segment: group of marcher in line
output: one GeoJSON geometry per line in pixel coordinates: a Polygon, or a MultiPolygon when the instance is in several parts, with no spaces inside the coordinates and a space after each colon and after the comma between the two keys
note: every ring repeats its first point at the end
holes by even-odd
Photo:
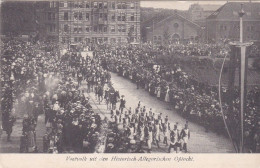
{"type": "MultiPolygon", "coordinates": [[[[161,56],[152,53],[143,47],[135,46],[123,46],[113,49],[104,46],[103,48],[99,48],[97,55],[102,58],[102,65],[109,70],[115,72],[119,75],[129,79],[136,83],[137,88],[143,88],[148,91],[151,95],[156,97],[160,100],[168,102],[183,116],[188,119],[199,123],[205,127],[207,131],[212,130],[218,133],[223,133],[225,130],[219,104],[217,88],[198,81],[194,79],[188,74],[184,72],[179,64],[152,66],[156,64],[156,58],[161,56]]],[[[255,152],[259,147],[259,129],[260,125],[259,120],[259,89],[257,86],[248,91],[248,95],[247,109],[245,121],[245,131],[246,143],[251,152],[255,152]]],[[[236,87],[235,92],[234,111],[239,112],[239,91],[236,87]]],[[[228,118],[228,120],[234,123],[228,123],[231,128],[234,129],[238,128],[239,118],[234,115],[234,119],[228,118]]],[[[223,106],[224,111],[227,112],[228,108],[227,101],[228,98],[226,89],[222,89],[222,93],[224,101],[223,106]]],[[[226,115],[225,118],[230,117],[226,115]]]]}

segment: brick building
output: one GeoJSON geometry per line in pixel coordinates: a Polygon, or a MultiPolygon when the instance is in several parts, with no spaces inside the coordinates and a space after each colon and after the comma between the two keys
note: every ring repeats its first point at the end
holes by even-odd
{"type": "Polygon", "coordinates": [[[179,41],[192,40],[201,38],[202,32],[201,27],[197,24],[193,22],[182,16],[176,12],[172,15],[164,19],[159,22],[153,24],[153,25],[149,26],[149,28],[146,32],[146,41],[151,42],[155,44],[162,44],[170,42],[179,41]]]}
{"type": "Polygon", "coordinates": [[[75,43],[81,42],[86,43],[101,43],[106,42],[113,43],[136,42],[140,42],[140,1],[133,1],[71,1],[47,2],[47,5],[40,2],[39,9],[39,17],[42,17],[41,22],[42,26],[41,30],[41,36],[50,39],[55,39],[59,41],[59,42],[68,43],[66,42],[75,43]]]}
{"type": "MultiPolygon", "coordinates": [[[[238,40],[239,38],[239,17],[238,13],[241,9],[241,2],[228,2],[221,7],[210,15],[207,19],[206,22],[206,36],[209,41],[211,40],[226,39],[238,40]]],[[[243,2],[243,8],[245,12],[245,14],[243,17],[243,21],[244,39],[245,41],[256,40],[260,40],[260,3],[247,2],[243,2]]]]}

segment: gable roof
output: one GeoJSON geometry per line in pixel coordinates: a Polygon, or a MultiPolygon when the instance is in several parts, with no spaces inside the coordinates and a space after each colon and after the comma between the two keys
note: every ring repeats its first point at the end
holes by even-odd
{"type": "Polygon", "coordinates": [[[211,4],[200,4],[200,5],[203,9],[203,11],[216,11],[219,7],[220,9],[221,5],[211,4]]]}
{"type": "Polygon", "coordinates": [[[201,28],[201,26],[184,17],[181,15],[180,16],[177,12],[172,15],[162,20],[155,24],[156,25],[160,24],[166,20],[170,19],[177,16],[178,17],[181,19],[186,21],[192,25],[198,28],[201,28]]]}
{"type": "MultiPolygon", "coordinates": [[[[241,9],[241,2],[229,2],[225,4],[218,9],[209,16],[206,18],[208,19],[227,20],[238,21],[239,19],[238,13],[241,9]]],[[[244,10],[246,14],[242,18],[246,21],[260,21],[260,3],[244,2],[243,3],[243,10],[244,10]]]]}
{"type": "Polygon", "coordinates": [[[159,9],[158,8],[159,12],[157,10],[157,13],[152,17],[148,19],[141,22],[141,28],[147,27],[151,27],[153,24],[154,21],[154,25],[155,24],[165,19],[166,18],[167,18],[177,12],[178,13],[184,17],[187,18],[189,18],[189,15],[187,11],[177,10],[171,10],[159,9]]]}

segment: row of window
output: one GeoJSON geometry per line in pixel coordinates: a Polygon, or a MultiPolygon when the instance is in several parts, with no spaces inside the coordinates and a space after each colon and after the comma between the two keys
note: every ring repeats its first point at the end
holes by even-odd
{"type": "MultiPolygon", "coordinates": [[[[98,42],[99,43],[108,42],[109,40],[109,38],[108,37],[98,38],[97,37],[87,38],[84,39],[83,37],[75,37],[73,38],[74,42],[83,42],[83,40],[87,43],[93,42],[94,43],[98,42]]],[[[127,38],[117,37],[119,38],[110,38],[110,42],[113,43],[119,42],[117,43],[123,42],[127,42],[127,38]]],[[[62,37],[62,42],[64,43],[68,41],[68,37],[62,37]]],[[[132,41],[134,40],[133,38],[132,41]]]]}
{"type": "MultiPolygon", "coordinates": [[[[220,30],[222,31],[226,31],[228,26],[224,25],[220,25],[220,30]]],[[[254,31],[254,26],[247,26],[246,29],[248,31],[254,31]]],[[[235,30],[239,30],[240,28],[240,26],[238,25],[234,25],[232,29],[235,30]]]]}
{"type": "MultiPolygon", "coordinates": [[[[88,26],[84,28],[85,27],[74,26],[73,31],[75,33],[91,32],[91,31],[95,32],[106,33],[108,32],[108,26],[99,25],[97,26],[93,26],[93,30],[92,27],[88,26]]],[[[110,32],[115,33],[116,31],[116,26],[117,28],[117,32],[126,32],[127,30],[126,25],[110,25],[109,28],[110,28],[110,32]]],[[[69,32],[69,27],[66,23],[63,28],[64,32],[69,32]]],[[[129,29],[130,32],[130,30],[134,32],[135,32],[135,28],[133,24],[129,29]]]]}
{"type": "MultiPolygon", "coordinates": [[[[84,2],[86,3],[82,2],[60,2],[60,7],[68,8],[66,7],[75,8],[92,8],[103,9],[107,9],[108,7],[112,9],[127,9],[127,3],[125,2],[111,2],[109,7],[108,5],[108,2],[84,2]]],[[[130,2],[130,4],[129,9],[133,9],[135,8],[135,4],[134,2],[130,2]]],[[[50,4],[52,4],[51,2],[50,4]]]]}
{"type": "MultiPolygon", "coordinates": [[[[83,13],[81,12],[74,12],[73,15],[74,20],[84,20],[89,21],[91,16],[90,17],[90,13],[85,13],[85,15],[83,18],[83,13]]],[[[122,12],[117,14],[117,21],[126,21],[126,13],[122,13],[122,12]]],[[[107,21],[108,19],[108,14],[106,13],[100,13],[99,12],[98,17],[100,21],[104,20],[102,21],[107,21]]],[[[69,20],[69,12],[64,12],[64,20],[69,20]]],[[[130,21],[135,21],[135,13],[131,13],[131,16],[129,18],[130,21]]],[[[114,13],[112,14],[111,15],[111,21],[116,21],[116,14],[114,13]]],[[[55,16],[54,17],[55,19],[55,16]]]]}
{"type": "Polygon", "coordinates": [[[161,41],[162,39],[162,37],[160,36],[154,36],[153,39],[154,37],[154,41],[161,41]]]}
{"type": "Polygon", "coordinates": [[[56,32],[56,25],[54,24],[49,24],[47,27],[47,31],[50,32],[56,32]]]}

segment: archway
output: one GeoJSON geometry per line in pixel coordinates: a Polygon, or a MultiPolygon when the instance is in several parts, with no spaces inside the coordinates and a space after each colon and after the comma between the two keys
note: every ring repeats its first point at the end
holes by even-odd
{"type": "Polygon", "coordinates": [[[180,38],[180,35],[176,33],[172,35],[172,42],[175,43],[179,42],[180,38]]]}

